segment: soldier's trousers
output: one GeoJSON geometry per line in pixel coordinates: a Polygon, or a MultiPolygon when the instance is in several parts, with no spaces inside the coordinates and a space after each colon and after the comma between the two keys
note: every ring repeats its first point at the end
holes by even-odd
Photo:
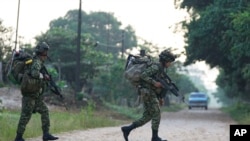
{"type": "Polygon", "coordinates": [[[134,124],[138,126],[138,127],[143,125],[152,120],[151,123],[151,128],[154,130],[158,130],[161,118],[160,108],[159,104],[159,100],[157,98],[156,94],[151,90],[144,88],[140,90],[140,94],[141,94],[144,106],[144,110],[143,114],[141,118],[135,121],[134,120],[134,124]]]}
{"type": "Polygon", "coordinates": [[[19,134],[23,134],[25,130],[26,126],[29,121],[31,117],[33,112],[38,112],[41,116],[42,128],[43,132],[49,132],[50,123],[48,107],[46,105],[43,101],[42,96],[40,96],[36,98],[29,97],[27,96],[23,96],[22,101],[22,105],[21,114],[18,125],[17,129],[17,133],[19,134]]]}

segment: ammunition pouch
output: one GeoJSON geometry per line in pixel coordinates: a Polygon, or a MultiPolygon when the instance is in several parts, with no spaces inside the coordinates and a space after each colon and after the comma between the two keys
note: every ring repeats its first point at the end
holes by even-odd
{"type": "Polygon", "coordinates": [[[21,87],[21,91],[23,94],[26,93],[39,93],[39,92],[41,89],[43,85],[43,84],[42,80],[33,78],[28,74],[26,73],[22,76],[21,87]]]}

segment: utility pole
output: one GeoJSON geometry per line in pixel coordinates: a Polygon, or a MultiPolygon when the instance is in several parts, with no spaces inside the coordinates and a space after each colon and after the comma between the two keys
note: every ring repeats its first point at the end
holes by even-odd
{"type": "Polygon", "coordinates": [[[11,75],[10,74],[11,68],[12,68],[14,55],[16,51],[17,43],[18,32],[19,18],[20,4],[20,0],[18,2],[18,8],[17,17],[16,30],[15,45],[14,49],[12,51],[12,55],[11,62],[8,69],[7,76],[11,75]]]}
{"type": "Polygon", "coordinates": [[[0,60],[0,84],[3,83],[3,79],[2,70],[2,62],[0,60]]]}
{"type": "Polygon", "coordinates": [[[82,1],[80,0],[79,7],[78,22],[78,31],[77,42],[76,57],[76,67],[75,72],[76,70],[75,77],[75,90],[76,94],[75,92],[76,95],[79,91],[80,93],[81,88],[80,87],[80,73],[81,69],[80,71],[81,66],[80,62],[81,56],[80,50],[81,42],[81,29],[82,19],[81,12],[82,14],[81,6],[82,1]]]}
{"type": "Polygon", "coordinates": [[[20,0],[18,2],[18,10],[17,17],[16,30],[15,44],[15,48],[14,48],[15,50],[17,46],[18,32],[19,18],[20,6],[20,0]]]}

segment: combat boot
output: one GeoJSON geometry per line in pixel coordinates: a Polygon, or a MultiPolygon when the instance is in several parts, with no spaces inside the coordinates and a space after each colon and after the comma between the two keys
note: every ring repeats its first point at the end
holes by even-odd
{"type": "Polygon", "coordinates": [[[152,137],[151,141],[168,141],[166,140],[162,140],[158,135],[158,130],[152,130],[152,137]]]}
{"type": "Polygon", "coordinates": [[[44,133],[43,136],[43,141],[55,140],[59,139],[59,138],[52,135],[48,133],[44,133]]]}
{"type": "Polygon", "coordinates": [[[15,140],[16,141],[25,141],[22,136],[22,134],[17,133],[15,140]]]}
{"type": "Polygon", "coordinates": [[[128,137],[131,131],[137,127],[133,122],[130,126],[125,126],[121,127],[121,131],[122,130],[125,141],[128,141],[128,137]]]}

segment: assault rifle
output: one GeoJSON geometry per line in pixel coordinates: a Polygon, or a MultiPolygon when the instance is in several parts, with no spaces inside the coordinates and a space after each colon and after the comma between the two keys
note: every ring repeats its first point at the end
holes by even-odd
{"type": "Polygon", "coordinates": [[[169,76],[166,74],[164,74],[163,77],[160,78],[158,77],[155,79],[161,83],[164,89],[161,94],[161,96],[162,98],[164,94],[165,95],[168,90],[177,97],[180,97],[183,102],[185,102],[184,97],[183,95],[179,94],[179,90],[175,83],[173,83],[169,76]]]}
{"type": "Polygon", "coordinates": [[[48,75],[49,76],[49,80],[45,82],[47,83],[47,85],[53,93],[60,96],[60,98],[64,99],[63,98],[63,96],[60,91],[58,87],[52,78],[52,77],[48,72],[45,66],[43,66],[41,70],[41,73],[44,75],[48,75]]]}

